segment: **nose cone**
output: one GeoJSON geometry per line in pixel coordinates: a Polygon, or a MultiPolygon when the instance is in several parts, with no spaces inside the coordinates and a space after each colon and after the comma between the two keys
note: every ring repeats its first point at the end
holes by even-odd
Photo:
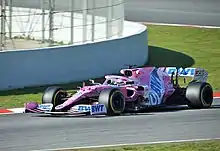
{"type": "Polygon", "coordinates": [[[32,109],[30,110],[37,108],[38,107],[38,103],[36,102],[28,102],[30,103],[26,103],[25,106],[26,109],[32,109]]]}

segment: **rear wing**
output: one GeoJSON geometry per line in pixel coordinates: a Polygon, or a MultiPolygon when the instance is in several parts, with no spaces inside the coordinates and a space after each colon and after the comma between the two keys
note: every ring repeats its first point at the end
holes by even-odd
{"type": "Polygon", "coordinates": [[[170,67],[166,67],[162,69],[170,76],[174,76],[183,77],[185,78],[188,77],[192,77],[192,81],[207,82],[208,76],[208,72],[203,68],[184,68],[170,67]]]}

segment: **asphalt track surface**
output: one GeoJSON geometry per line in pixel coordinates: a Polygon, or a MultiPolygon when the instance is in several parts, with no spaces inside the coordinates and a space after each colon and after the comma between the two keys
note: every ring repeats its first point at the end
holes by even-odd
{"type": "MultiPolygon", "coordinates": [[[[216,26],[220,26],[220,0],[124,0],[125,6],[125,18],[126,20],[142,22],[170,23],[179,24],[190,24],[216,26]]],[[[36,8],[41,9],[41,4],[40,6],[41,0],[17,0],[13,2],[13,6],[18,7],[36,8]]],[[[62,11],[70,11],[70,0],[55,0],[55,10],[62,11]]],[[[74,9],[79,10],[82,6],[82,2],[82,0],[75,1],[74,9]]],[[[106,9],[101,8],[97,11],[99,15],[108,16],[106,9]]],[[[99,0],[99,6],[103,6],[105,1],[99,0]]],[[[45,7],[49,6],[47,0],[45,3],[45,7]]],[[[91,5],[91,1],[89,1],[89,6],[91,5]]]]}
{"type": "Polygon", "coordinates": [[[204,25],[215,26],[220,26],[220,0],[125,0],[125,15],[127,20],[143,22],[150,22],[163,23],[186,24],[204,25]]]}
{"type": "Polygon", "coordinates": [[[61,148],[96,145],[103,145],[129,143],[149,142],[160,141],[185,140],[192,139],[220,138],[220,108],[220,100],[214,102],[214,107],[210,109],[196,110],[190,110],[184,107],[172,109],[160,110],[152,111],[135,115],[126,115],[115,117],[101,117],[97,118],[93,117],[61,117],[41,116],[34,114],[0,115],[0,150],[5,151],[18,151],[33,150],[61,148]]]}

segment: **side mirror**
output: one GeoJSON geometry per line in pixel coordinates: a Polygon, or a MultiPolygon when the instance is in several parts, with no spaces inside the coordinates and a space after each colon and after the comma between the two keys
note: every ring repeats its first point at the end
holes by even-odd
{"type": "Polygon", "coordinates": [[[95,81],[91,79],[89,79],[90,82],[95,85],[101,85],[101,83],[95,83],[95,81]]]}
{"type": "Polygon", "coordinates": [[[93,85],[95,83],[93,79],[89,79],[89,80],[93,85]]]}

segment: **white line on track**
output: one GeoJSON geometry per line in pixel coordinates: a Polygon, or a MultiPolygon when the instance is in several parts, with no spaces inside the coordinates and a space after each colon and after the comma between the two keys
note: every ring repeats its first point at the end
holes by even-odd
{"type": "Polygon", "coordinates": [[[54,150],[52,151],[65,150],[81,149],[96,148],[111,147],[127,146],[136,145],[147,145],[156,144],[171,143],[176,143],[187,142],[200,141],[215,140],[220,140],[220,138],[205,138],[203,139],[194,139],[180,140],[164,141],[147,142],[133,143],[116,144],[108,145],[104,145],[88,146],[75,147],[69,148],[60,148],[50,149],[34,150],[31,151],[50,151],[54,150]]]}

